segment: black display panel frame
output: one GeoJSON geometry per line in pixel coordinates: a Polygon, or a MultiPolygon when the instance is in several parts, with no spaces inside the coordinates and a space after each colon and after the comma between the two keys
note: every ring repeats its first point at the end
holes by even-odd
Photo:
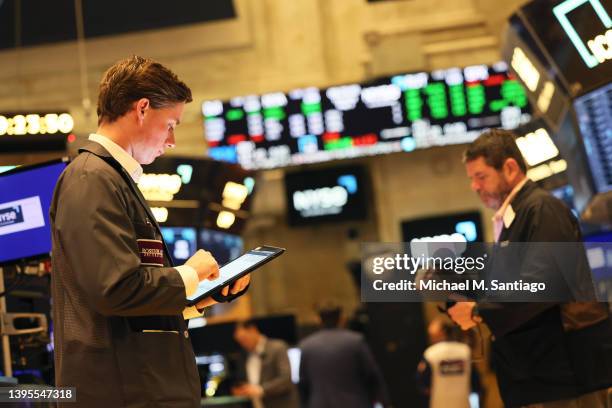
{"type": "Polygon", "coordinates": [[[351,221],[365,221],[368,216],[368,193],[369,184],[365,166],[352,165],[333,167],[304,171],[286,173],[284,179],[287,208],[287,221],[290,226],[302,226],[351,221]],[[345,197],[346,201],[345,205],[340,205],[345,197]],[[345,192],[338,190],[342,188],[345,192]]]}
{"type": "Polygon", "coordinates": [[[482,65],[443,69],[430,72],[418,72],[382,77],[359,83],[345,84],[323,88],[309,87],[283,92],[272,92],[260,95],[237,96],[228,100],[209,100],[202,103],[202,111],[209,156],[213,159],[237,163],[248,169],[274,168],[398,152],[406,152],[435,146],[468,143],[474,140],[482,130],[493,127],[514,128],[529,121],[531,110],[524,88],[513,75],[508,72],[506,63],[499,62],[490,66],[482,65]]]}
{"type": "Polygon", "coordinates": [[[536,0],[529,3],[520,9],[519,14],[531,33],[537,40],[548,55],[561,74],[572,97],[578,96],[603,85],[609,81],[612,76],[612,60],[597,63],[594,67],[589,68],[583,57],[586,53],[591,55],[591,60],[596,59],[589,48],[588,41],[593,39],[598,35],[604,34],[611,27],[605,27],[604,20],[612,15],[612,0],[587,0],[572,8],[572,0],[536,0]],[[601,7],[608,17],[601,13],[601,7]],[[582,47],[582,53],[577,47],[582,47]]]}
{"type": "Polygon", "coordinates": [[[417,238],[432,237],[440,235],[448,235],[456,232],[463,234],[468,242],[484,242],[484,235],[482,221],[482,216],[479,210],[454,213],[449,213],[427,216],[420,218],[414,218],[401,221],[401,228],[402,238],[404,242],[409,242],[413,239],[417,238]],[[474,237],[468,237],[468,234],[457,231],[457,224],[461,222],[472,222],[475,229],[469,233],[476,233],[474,237]]]}

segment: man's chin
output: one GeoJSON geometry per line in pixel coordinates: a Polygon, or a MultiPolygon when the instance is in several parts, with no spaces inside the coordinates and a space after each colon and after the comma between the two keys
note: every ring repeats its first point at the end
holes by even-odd
{"type": "Polygon", "coordinates": [[[497,200],[488,198],[484,198],[480,197],[481,201],[485,206],[486,207],[492,210],[496,211],[501,207],[501,203],[497,200]]]}

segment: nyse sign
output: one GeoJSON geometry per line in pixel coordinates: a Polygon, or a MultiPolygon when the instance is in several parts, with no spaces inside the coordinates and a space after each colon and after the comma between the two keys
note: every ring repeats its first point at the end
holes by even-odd
{"type": "Polygon", "coordinates": [[[39,196],[33,196],[6,203],[0,203],[0,236],[42,227],[46,226],[41,203],[39,196]]]}
{"type": "Polygon", "coordinates": [[[586,65],[591,69],[606,61],[612,59],[612,51],[610,48],[612,44],[612,19],[599,0],[566,0],[553,8],[553,13],[559,22],[586,65]],[[606,31],[585,42],[580,36],[573,25],[568,18],[568,14],[579,7],[592,7],[601,23],[606,31]]]}
{"type": "Polygon", "coordinates": [[[612,59],[612,28],[604,34],[596,36],[593,40],[589,40],[587,44],[599,63],[603,63],[607,60],[612,59]]]}
{"type": "Polygon", "coordinates": [[[1,209],[0,212],[0,227],[10,225],[16,224],[24,221],[21,206],[18,205],[13,207],[1,209]]]}
{"type": "Polygon", "coordinates": [[[352,174],[345,174],[337,178],[337,185],[330,187],[324,187],[313,189],[307,189],[293,192],[293,208],[297,211],[305,218],[329,215],[340,214],[348,203],[350,196],[356,193],[358,189],[358,184],[356,176],[352,174]]]}
{"type": "Polygon", "coordinates": [[[340,186],[328,187],[293,192],[293,204],[295,209],[300,212],[303,217],[309,217],[336,214],[340,213],[348,201],[348,193],[346,189],[340,186]]]}

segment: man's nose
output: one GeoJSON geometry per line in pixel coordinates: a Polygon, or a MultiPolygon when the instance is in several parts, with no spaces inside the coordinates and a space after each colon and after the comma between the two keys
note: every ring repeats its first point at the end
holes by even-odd
{"type": "Polygon", "coordinates": [[[478,183],[474,180],[472,180],[471,183],[470,188],[471,186],[472,191],[477,192],[478,192],[480,188],[478,183]]]}
{"type": "Polygon", "coordinates": [[[175,140],[174,135],[172,135],[168,137],[165,143],[167,148],[174,148],[175,146],[175,140]]]}

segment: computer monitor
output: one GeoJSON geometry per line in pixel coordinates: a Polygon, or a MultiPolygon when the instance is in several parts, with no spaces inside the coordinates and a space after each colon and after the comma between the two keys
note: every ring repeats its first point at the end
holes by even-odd
{"type": "Polygon", "coordinates": [[[22,166],[0,174],[0,264],[15,262],[24,259],[49,255],[51,251],[51,235],[49,211],[55,186],[60,175],[67,165],[67,159],[59,159],[53,161],[30,166],[22,166]]]}
{"type": "Polygon", "coordinates": [[[168,248],[173,261],[175,265],[180,265],[185,263],[197,250],[197,233],[195,228],[187,227],[161,227],[163,238],[168,248]]]}
{"type": "Polygon", "coordinates": [[[285,174],[285,186],[288,214],[288,223],[292,226],[312,225],[316,223],[352,221],[359,221],[367,218],[367,171],[363,166],[341,166],[322,169],[293,172],[285,174]]]}
{"type": "Polygon", "coordinates": [[[198,248],[199,248],[209,251],[217,261],[219,265],[223,265],[227,263],[241,255],[243,251],[244,245],[242,238],[237,235],[222,232],[203,228],[199,230],[198,243],[198,248]]]}
{"type": "Polygon", "coordinates": [[[456,233],[464,236],[466,242],[483,242],[484,239],[482,229],[481,216],[479,211],[471,211],[467,212],[443,214],[438,216],[420,218],[403,221],[401,225],[403,238],[404,242],[409,242],[414,239],[429,237],[435,237],[441,235],[450,235],[456,233]]]}

